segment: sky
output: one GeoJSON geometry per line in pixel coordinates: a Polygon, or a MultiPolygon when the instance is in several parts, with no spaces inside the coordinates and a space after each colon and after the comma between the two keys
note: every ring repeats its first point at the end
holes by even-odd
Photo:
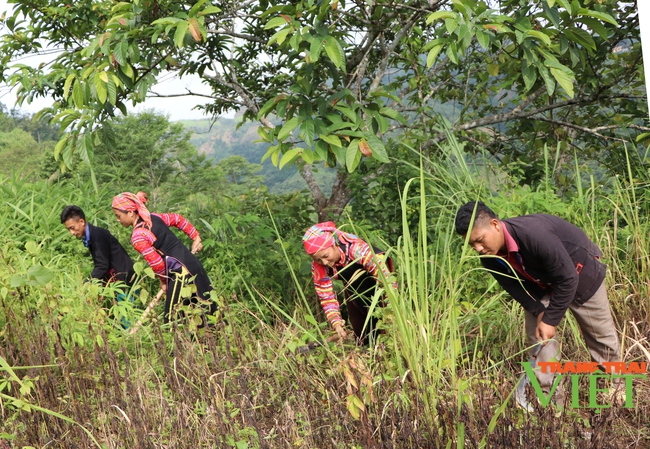
{"type": "MultiPolygon", "coordinates": [[[[194,105],[207,103],[206,97],[175,97],[173,98],[149,98],[143,103],[133,108],[129,103],[126,108],[131,112],[153,109],[166,115],[173,121],[184,120],[192,120],[206,118],[201,111],[193,110],[194,105]]],[[[210,94],[209,88],[203,85],[198,76],[186,76],[181,80],[170,74],[159,77],[159,83],[154,87],[154,91],[165,95],[185,93],[187,89],[204,94],[210,94]]],[[[0,101],[9,109],[14,108],[16,100],[15,90],[11,90],[7,85],[0,83],[0,101]]],[[[30,104],[25,103],[18,108],[24,112],[33,114],[51,105],[52,101],[48,98],[41,98],[30,104]]],[[[50,59],[43,57],[30,57],[12,63],[20,62],[24,64],[37,65],[50,59]]],[[[0,0],[0,15],[5,11],[11,11],[10,5],[4,0],[0,0]]]]}

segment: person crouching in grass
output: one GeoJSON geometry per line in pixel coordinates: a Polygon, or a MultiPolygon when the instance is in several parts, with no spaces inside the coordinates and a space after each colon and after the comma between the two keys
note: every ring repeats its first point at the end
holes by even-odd
{"type": "MultiPolygon", "coordinates": [[[[537,214],[501,219],[482,201],[473,201],[465,204],[458,210],[455,221],[456,230],[480,256],[481,263],[498,282],[524,309],[526,337],[531,348],[531,354],[538,362],[555,361],[561,358],[556,329],[569,309],[577,322],[593,362],[617,362],[621,360],[620,345],[611,312],[605,283],[606,267],[600,260],[602,252],[580,228],[558,217],[545,214],[537,214]]],[[[540,386],[545,393],[551,390],[554,381],[552,373],[536,371],[540,386]]],[[[623,390],[613,391],[618,402],[623,390]]],[[[563,399],[561,391],[557,403],[563,406],[563,399]]],[[[623,385],[619,382],[614,382],[615,390],[623,385]]]]}
{"type": "Polygon", "coordinates": [[[376,318],[368,315],[377,286],[379,270],[386,279],[392,271],[392,261],[381,252],[375,251],[363,240],[353,234],[340,231],[333,222],[323,222],[310,227],[303,236],[303,246],[312,259],[312,272],[315,289],[326,317],[333,327],[341,340],[347,336],[340,310],[340,305],[333,287],[332,279],[339,279],[343,282],[348,316],[358,344],[368,345],[376,336],[376,318]]]}
{"type": "MultiPolygon", "coordinates": [[[[99,280],[105,285],[117,281],[122,281],[130,288],[133,284],[135,277],[132,260],[124,248],[116,238],[106,229],[92,225],[86,221],[84,211],[76,205],[68,205],[63,210],[60,218],[62,223],[71,234],[81,240],[90,252],[94,266],[91,274],[91,278],[99,280]]],[[[118,302],[128,299],[134,301],[133,296],[120,292],[117,296],[118,302]]],[[[123,319],[122,324],[124,328],[128,327],[128,321],[123,319]]]]}
{"type": "Polygon", "coordinates": [[[216,310],[216,305],[210,298],[212,285],[203,266],[195,254],[203,248],[199,233],[191,223],[180,214],[172,213],[151,213],[139,197],[129,192],[124,192],[114,197],[112,207],[117,220],[123,227],[133,227],[131,241],[134,247],[145,259],[159,278],[161,288],[166,294],[164,314],[164,322],[167,323],[174,317],[175,309],[181,301],[181,290],[183,285],[194,284],[196,291],[192,293],[191,298],[183,301],[183,305],[200,302],[209,303],[208,313],[213,314],[216,310]],[[168,227],[173,226],[184,232],[193,241],[190,251],[168,227]]]}

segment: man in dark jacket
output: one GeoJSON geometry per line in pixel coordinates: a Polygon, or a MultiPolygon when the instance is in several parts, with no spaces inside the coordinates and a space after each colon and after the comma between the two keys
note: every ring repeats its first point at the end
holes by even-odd
{"type": "Polygon", "coordinates": [[[106,229],[94,226],[86,222],[83,210],[77,206],[69,205],[64,208],[61,214],[61,222],[72,235],[82,240],[85,246],[89,249],[95,266],[90,277],[103,281],[106,284],[113,281],[122,281],[131,286],[134,277],[133,262],[119,241],[106,229]]]}
{"type": "MultiPolygon", "coordinates": [[[[611,314],[605,283],[606,266],[600,262],[601,251],[578,227],[558,217],[542,214],[530,215],[501,220],[483,202],[471,202],[462,206],[457,213],[455,223],[457,233],[464,236],[471,232],[467,243],[481,255],[482,266],[488,269],[502,287],[525,309],[526,331],[530,346],[555,340],[556,328],[569,308],[572,312],[581,329],[593,362],[620,361],[620,346],[611,314]],[[472,218],[474,222],[470,232],[472,218]]],[[[553,376],[537,376],[543,389],[553,376]]]]}

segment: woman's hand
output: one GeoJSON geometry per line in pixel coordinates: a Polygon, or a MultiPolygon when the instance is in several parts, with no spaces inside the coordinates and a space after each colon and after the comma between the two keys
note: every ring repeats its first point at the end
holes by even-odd
{"type": "Polygon", "coordinates": [[[339,341],[343,341],[347,337],[347,333],[342,323],[338,322],[334,327],[339,339],[339,341]]]}
{"type": "Polygon", "coordinates": [[[160,289],[164,292],[162,293],[166,294],[167,288],[167,284],[165,280],[160,279],[160,289]]]}
{"type": "Polygon", "coordinates": [[[192,244],[191,249],[192,254],[196,254],[203,249],[203,245],[202,245],[200,236],[197,235],[192,244]]]}

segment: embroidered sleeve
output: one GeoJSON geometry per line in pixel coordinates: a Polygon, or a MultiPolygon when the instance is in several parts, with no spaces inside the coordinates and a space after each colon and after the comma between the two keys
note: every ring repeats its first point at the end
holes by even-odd
{"type": "Polygon", "coordinates": [[[156,238],[151,231],[145,228],[138,228],[133,231],[131,239],[133,247],[142,255],[153,270],[159,277],[163,278],[165,271],[165,263],[163,259],[153,246],[156,238]]]}
{"type": "Polygon", "coordinates": [[[171,213],[165,213],[161,214],[155,214],[160,217],[167,226],[173,226],[179,229],[185,233],[190,239],[194,240],[199,234],[195,227],[185,218],[181,214],[171,213]]]}
{"type": "MultiPolygon", "coordinates": [[[[353,243],[349,246],[349,252],[348,257],[351,261],[355,261],[364,266],[364,267],[371,275],[377,279],[379,270],[381,270],[386,280],[390,275],[390,271],[386,265],[385,258],[373,253],[372,249],[370,247],[366,242],[358,238],[357,241],[353,243]]],[[[393,286],[396,290],[398,287],[397,282],[393,281],[393,286]]]]}
{"type": "Polygon", "coordinates": [[[327,273],[325,267],[313,261],[312,266],[312,272],[315,289],[326,317],[329,322],[334,326],[338,323],[345,323],[340,314],[339,303],[333,288],[331,277],[327,273]]]}

